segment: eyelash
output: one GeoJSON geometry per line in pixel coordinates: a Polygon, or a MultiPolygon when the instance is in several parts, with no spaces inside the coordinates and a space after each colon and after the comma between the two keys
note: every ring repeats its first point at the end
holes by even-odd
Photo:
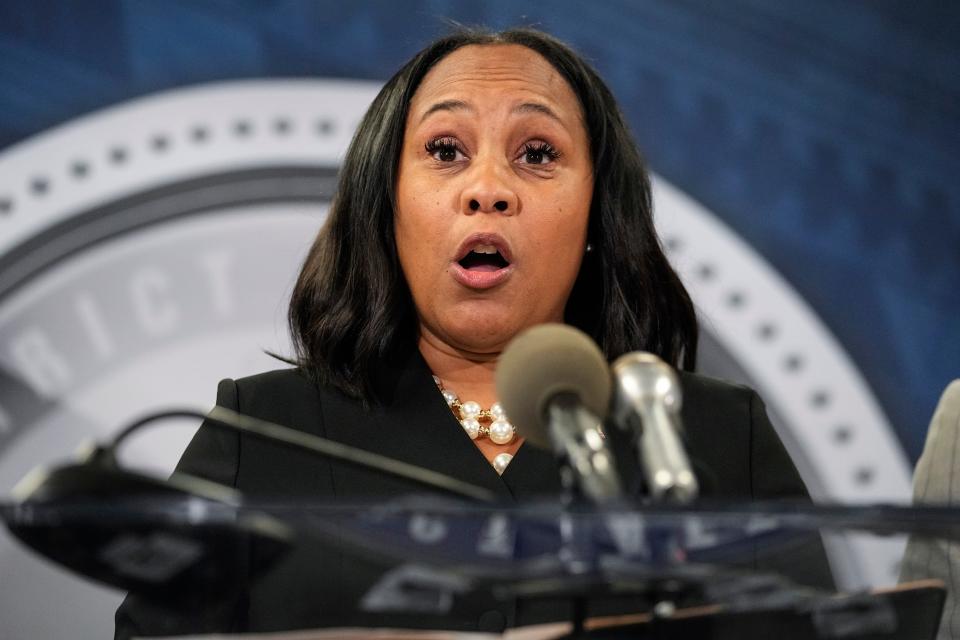
{"type": "MultiPolygon", "coordinates": [[[[525,156],[531,153],[540,153],[544,156],[551,162],[557,160],[561,155],[559,151],[549,143],[542,141],[535,142],[529,142],[525,144],[521,155],[525,156]]],[[[531,163],[534,164],[542,164],[540,163],[531,163]]]]}
{"type": "MultiPolygon", "coordinates": [[[[431,156],[435,156],[439,152],[457,152],[464,153],[464,151],[456,139],[449,137],[440,137],[428,141],[425,145],[426,152],[431,156]]],[[[441,160],[441,162],[451,162],[445,161],[441,160]]],[[[438,157],[434,159],[440,160],[438,157]]]]}
{"type": "MultiPolygon", "coordinates": [[[[459,152],[465,154],[464,150],[460,144],[455,138],[449,137],[440,137],[429,140],[425,145],[425,150],[427,154],[442,162],[452,162],[453,160],[443,160],[435,157],[437,153],[450,152],[454,153],[459,152]]],[[[551,162],[557,160],[562,154],[552,145],[544,141],[526,142],[520,155],[525,156],[532,153],[540,153],[551,162]]],[[[544,163],[529,163],[537,165],[544,163]]]]}

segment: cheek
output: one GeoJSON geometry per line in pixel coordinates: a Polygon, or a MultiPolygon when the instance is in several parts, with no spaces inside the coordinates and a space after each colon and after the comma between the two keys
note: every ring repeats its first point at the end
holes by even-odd
{"type": "MultiPolygon", "coordinates": [[[[435,286],[437,277],[444,269],[442,227],[431,218],[429,208],[414,198],[407,200],[407,205],[395,215],[395,230],[398,258],[408,284],[415,295],[420,296],[428,294],[435,286]]],[[[432,197],[424,204],[432,204],[432,197]]]]}
{"type": "Polygon", "coordinates": [[[423,235],[416,220],[409,215],[398,214],[395,228],[398,254],[401,265],[409,284],[413,285],[423,270],[420,259],[424,254],[422,245],[423,235]]]}
{"type": "Polygon", "coordinates": [[[558,288],[569,288],[579,271],[585,247],[589,214],[589,191],[585,195],[579,190],[573,190],[549,204],[549,215],[543,218],[543,223],[536,225],[534,231],[537,235],[537,247],[541,255],[550,257],[549,261],[544,259],[541,270],[545,278],[558,288]]]}
{"type": "Polygon", "coordinates": [[[558,250],[569,251],[585,239],[586,231],[589,215],[589,193],[583,195],[580,190],[570,190],[552,199],[542,200],[545,209],[540,217],[540,224],[536,225],[538,234],[544,242],[551,244],[558,250]]]}

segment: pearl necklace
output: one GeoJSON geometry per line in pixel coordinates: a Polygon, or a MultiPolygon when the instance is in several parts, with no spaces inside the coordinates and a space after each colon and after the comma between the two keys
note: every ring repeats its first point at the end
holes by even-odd
{"type": "MultiPolygon", "coordinates": [[[[495,402],[488,410],[482,408],[480,404],[474,401],[461,402],[456,393],[445,388],[437,376],[432,377],[451,410],[462,426],[469,437],[474,440],[488,436],[494,444],[503,445],[509,444],[514,441],[516,434],[515,428],[507,419],[505,412],[499,402],[495,402]]],[[[493,459],[492,464],[498,474],[502,474],[514,457],[508,453],[500,453],[493,459]]]]}

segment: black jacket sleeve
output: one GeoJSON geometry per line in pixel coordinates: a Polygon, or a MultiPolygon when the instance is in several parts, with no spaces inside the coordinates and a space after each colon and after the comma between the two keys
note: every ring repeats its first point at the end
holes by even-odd
{"type": "MultiPolygon", "coordinates": [[[[237,487],[237,473],[239,468],[241,440],[240,432],[204,422],[195,434],[176,467],[177,472],[197,476],[230,487],[237,487]]],[[[241,413],[237,385],[231,378],[219,382],[216,405],[241,413]]]]}

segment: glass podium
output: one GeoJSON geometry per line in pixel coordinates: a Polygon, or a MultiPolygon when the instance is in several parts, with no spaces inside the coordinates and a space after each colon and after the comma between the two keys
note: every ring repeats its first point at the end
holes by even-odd
{"type": "Polygon", "coordinates": [[[78,465],[59,468],[44,480],[87,488],[80,497],[37,491],[27,500],[7,500],[0,508],[4,523],[22,554],[46,558],[62,569],[122,593],[131,592],[121,610],[151,635],[194,636],[235,628],[274,634],[254,637],[346,637],[376,628],[383,637],[678,637],[775,637],[872,638],[934,638],[948,585],[927,579],[878,592],[838,594],[829,585],[811,584],[802,564],[822,532],[854,531],[872,535],[909,534],[917,544],[945,545],[960,536],[960,510],[949,507],[837,506],[785,503],[699,503],[683,506],[620,502],[600,506],[553,501],[524,504],[483,504],[419,493],[386,501],[338,503],[245,500],[229,491],[211,487],[208,495],[184,495],[177,483],[188,478],[155,479],[119,471],[114,478],[78,465]]]}

